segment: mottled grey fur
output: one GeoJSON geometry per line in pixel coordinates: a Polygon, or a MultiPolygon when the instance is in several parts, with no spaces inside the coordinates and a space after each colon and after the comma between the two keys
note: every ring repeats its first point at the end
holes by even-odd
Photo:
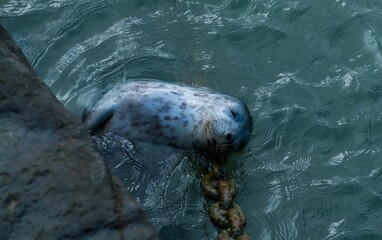
{"type": "Polygon", "coordinates": [[[219,153],[227,151],[236,151],[246,146],[252,132],[252,118],[245,104],[236,98],[203,88],[195,88],[151,80],[131,81],[116,87],[107,92],[91,109],[87,108],[84,112],[83,119],[88,129],[93,132],[100,131],[109,131],[130,139],[169,145],[177,148],[190,149],[208,153],[219,153]]]}

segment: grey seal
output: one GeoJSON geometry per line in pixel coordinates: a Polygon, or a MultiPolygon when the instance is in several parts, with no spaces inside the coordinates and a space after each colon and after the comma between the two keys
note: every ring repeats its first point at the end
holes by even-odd
{"type": "Polygon", "coordinates": [[[198,88],[145,79],[131,81],[115,87],[106,93],[91,107],[85,108],[82,119],[86,126],[93,134],[100,131],[109,132],[134,140],[163,144],[182,149],[196,150],[203,153],[222,153],[238,151],[249,142],[253,126],[252,118],[247,106],[239,99],[204,88],[198,88]]]}

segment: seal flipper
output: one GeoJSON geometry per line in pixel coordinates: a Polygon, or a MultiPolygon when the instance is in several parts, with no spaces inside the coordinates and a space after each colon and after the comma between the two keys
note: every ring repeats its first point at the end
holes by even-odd
{"type": "Polygon", "coordinates": [[[90,110],[87,106],[84,110],[82,114],[82,121],[83,121],[90,132],[93,133],[98,130],[102,129],[103,125],[114,115],[115,111],[115,107],[111,105],[111,107],[97,109],[97,108],[90,110]]]}
{"type": "Polygon", "coordinates": [[[89,117],[90,111],[91,108],[88,106],[86,106],[83,110],[81,116],[81,120],[84,124],[86,122],[88,117],[89,117]]]}

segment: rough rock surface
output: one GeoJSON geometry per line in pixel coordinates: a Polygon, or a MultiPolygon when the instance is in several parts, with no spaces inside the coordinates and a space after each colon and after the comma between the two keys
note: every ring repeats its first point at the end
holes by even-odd
{"type": "Polygon", "coordinates": [[[97,150],[92,140],[79,121],[63,107],[35,73],[21,51],[4,28],[0,26],[0,205],[0,239],[109,239],[157,239],[156,233],[148,223],[137,203],[110,174],[102,157],[97,150]]]}

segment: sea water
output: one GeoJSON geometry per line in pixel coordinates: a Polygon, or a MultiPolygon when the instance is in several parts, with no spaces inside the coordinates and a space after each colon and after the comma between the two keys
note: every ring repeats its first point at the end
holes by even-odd
{"type": "MultiPolygon", "coordinates": [[[[109,87],[137,78],[152,78],[170,82],[211,88],[240,98],[248,105],[254,120],[253,139],[245,150],[230,157],[226,171],[237,182],[239,193],[235,200],[240,205],[248,220],[245,231],[254,239],[382,239],[382,25],[382,0],[287,0],[283,1],[267,0],[100,0],[0,0],[0,21],[14,37],[39,75],[68,109],[78,116],[86,105],[90,104],[109,87]]],[[[199,180],[203,170],[187,153],[159,146],[149,146],[142,144],[137,158],[113,158],[112,170],[136,196],[150,221],[163,239],[215,239],[216,231],[208,219],[206,202],[199,187],[199,180]]]]}

